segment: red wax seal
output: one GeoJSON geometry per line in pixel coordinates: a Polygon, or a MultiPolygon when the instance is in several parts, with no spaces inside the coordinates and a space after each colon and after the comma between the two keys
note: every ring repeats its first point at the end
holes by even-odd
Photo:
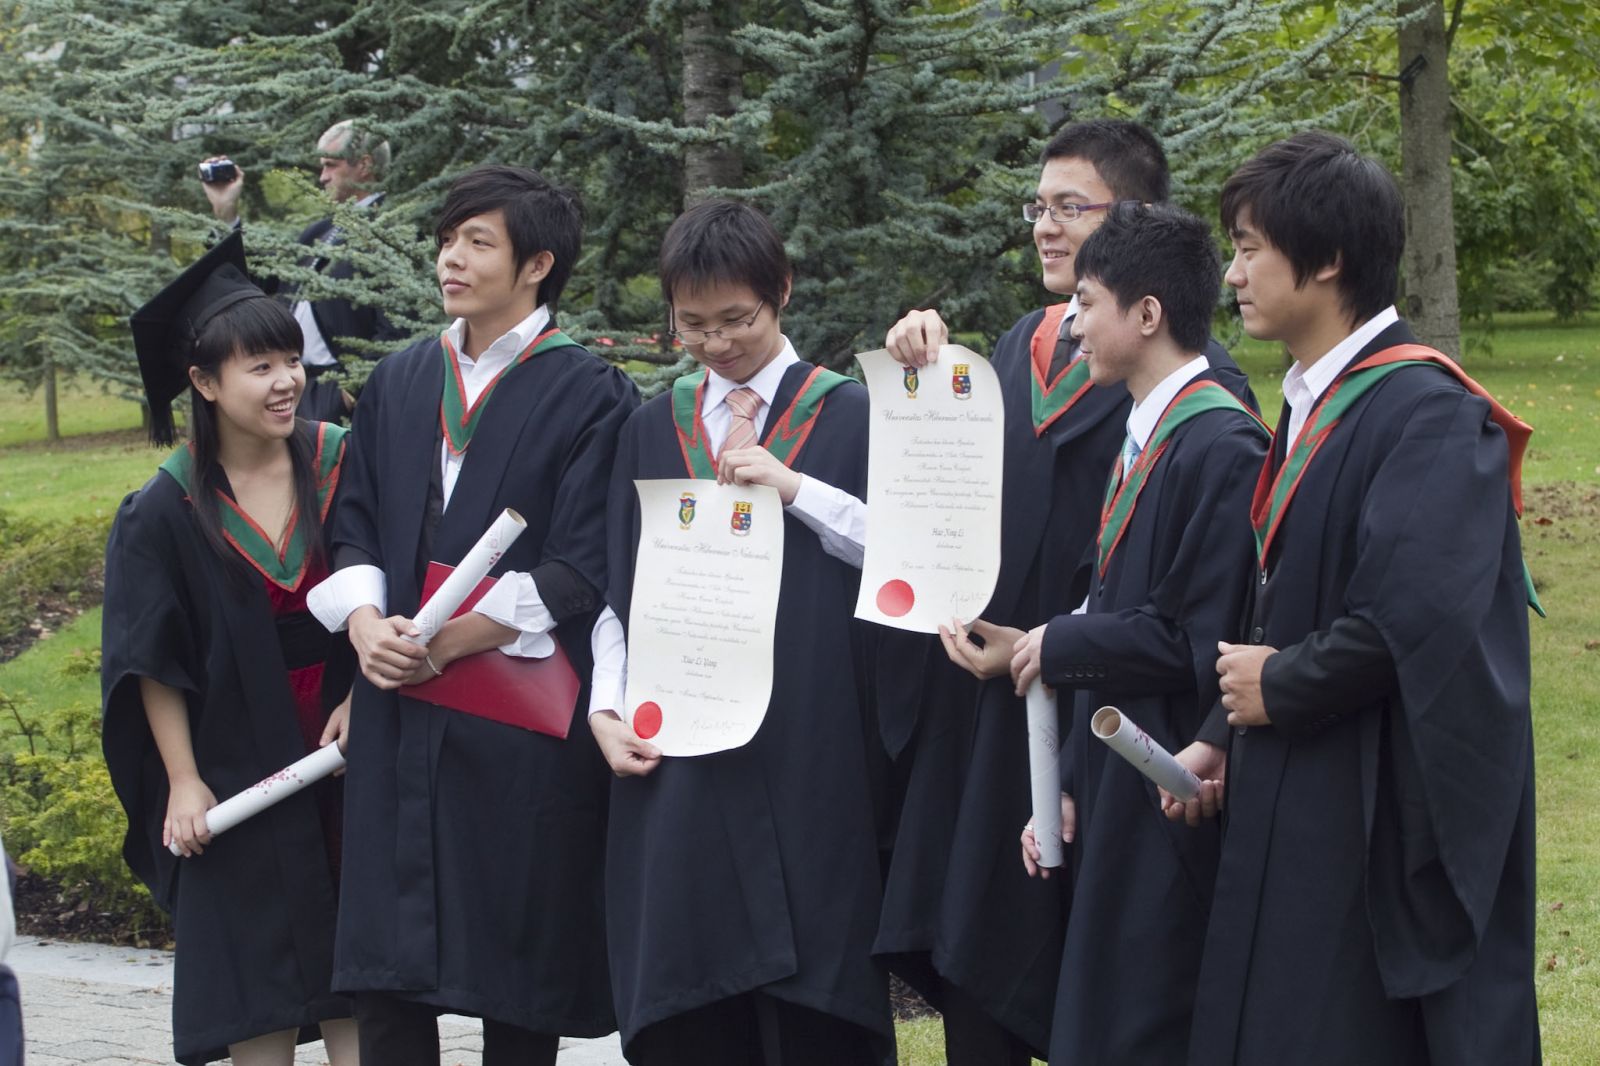
{"type": "Polygon", "coordinates": [[[878,608],[883,614],[893,617],[902,617],[910,611],[915,601],[914,593],[911,586],[903,580],[896,579],[885,583],[878,591],[876,602],[878,608]]]}
{"type": "Polygon", "coordinates": [[[633,725],[636,735],[642,739],[649,740],[659,733],[662,723],[662,711],[658,704],[652,701],[643,703],[636,708],[633,719],[633,725]]]}

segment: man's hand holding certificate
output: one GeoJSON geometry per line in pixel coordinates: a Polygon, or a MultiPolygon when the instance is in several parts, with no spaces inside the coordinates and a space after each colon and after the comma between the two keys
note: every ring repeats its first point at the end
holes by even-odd
{"type": "Polygon", "coordinates": [[[782,571],[785,519],[777,490],[759,485],[722,485],[706,480],[636,480],[640,503],[641,531],[630,611],[625,718],[638,736],[669,756],[700,755],[742,746],[754,736],[765,716],[772,692],[775,621],[782,571]]]}
{"type": "Polygon", "coordinates": [[[884,349],[858,355],[872,400],[867,504],[870,516],[856,617],[913,632],[934,633],[954,617],[970,621],[987,606],[999,574],[1003,408],[997,377],[986,359],[960,346],[943,345],[929,366],[902,366],[884,349]]]}

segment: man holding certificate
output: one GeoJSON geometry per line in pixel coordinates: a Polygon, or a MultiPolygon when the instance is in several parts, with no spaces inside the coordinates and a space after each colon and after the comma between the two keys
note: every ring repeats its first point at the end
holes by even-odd
{"type": "MultiPolygon", "coordinates": [[[[1088,574],[1078,566],[1097,528],[1107,471],[1123,443],[1131,398],[1122,383],[1096,387],[1070,330],[1078,307],[1075,298],[1028,314],[999,339],[991,359],[1004,399],[1005,424],[1000,573],[994,594],[980,619],[944,631],[944,651],[927,668],[925,682],[886,678],[881,687],[920,700],[918,725],[901,763],[906,797],[888,878],[884,930],[903,934],[881,945],[899,961],[921,955],[936,970],[935,1002],[944,1014],[948,1057],[953,1066],[1022,1066],[1048,1048],[1066,903],[1062,879],[1029,879],[1017,865],[1012,845],[1031,808],[1025,708],[1008,675],[1013,646],[1026,631],[1083,601],[1088,574]],[[956,667],[980,679],[975,703],[947,678],[956,667]],[[912,803],[913,796],[941,797],[940,803],[912,803]]],[[[1164,149],[1150,132],[1130,121],[1096,120],[1067,125],[1045,147],[1036,193],[1020,210],[1032,227],[1045,291],[1060,296],[1075,296],[1075,254],[1117,202],[1165,202],[1170,184],[1164,149]]],[[[888,332],[886,348],[906,366],[924,367],[947,339],[947,328],[935,310],[911,311],[888,332]]],[[[1244,375],[1214,341],[1205,352],[1220,381],[1254,407],[1244,375]]]]}
{"type": "Polygon", "coordinates": [[[610,605],[594,631],[595,670],[589,724],[614,772],[606,872],[607,934],[618,1021],[627,1058],[635,1064],[715,1066],[775,1061],[868,1066],[882,1061],[893,1040],[885,977],[869,955],[880,904],[879,873],[852,633],[864,528],[867,398],[861,385],[801,361],[779,328],[792,277],[781,239],[766,217],[747,205],[715,200],[690,209],[668,229],[661,255],[661,282],[674,334],[703,367],[642,407],[624,426],[610,487],[610,605]],[[761,625],[762,601],[722,608],[760,578],[759,565],[781,566],[774,628],[761,625]],[[752,737],[732,747],[723,726],[743,684],[764,714],[752,737]],[[662,754],[670,729],[690,738],[716,733],[725,739],[691,758],[662,754]],[[652,648],[690,633],[698,647],[664,677],[652,648]],[[674,557],[674,544],[707,524],[722,534],[674,557]],[[781,540],[758,543],[764,523],[781,522],[781,540]],[[660,552],[647,573],[645,550],[660,552]],[[763,514],[763,498],[783,505],[763,514]]]}
{"type": "MultiPolygon", "coordinates": [[[[1217,639],[1232,634],[1243,606],[1252,550],[1248,503],[1270,434],[1219,381],[1202,354],[1221,281],[1218,254],[1204,222],[1170,205],[1117,205],[1077,252],[1078,312],[1072,327],[1095,385],[1125,384],[1132,399],[1123,447],[1108,469],[1086,605],[1081,613],[1061,614],[1017,642],[1011,671],[1020,693],[1039,677],[1063,697],[1063,816],[1075,815],[1072,909],[1068,917],[1049,1061],[1070,1063],[1183,1062],[1219,841],[1215,819],[1194,829],[1166,820],[1154,785],[1092,735],[1089,719],[1102,704],[1114,703],[1204,781],[1196,812],[1216,813],[1227,733],[1216,677],[1217,639]]],[[[1037,847],[1030,830],[1023,832],[1024,865],[1034,875],[1037,847]]]]}
{"type": "Polygon", "coordinates": [[[555,326],[553,311],[578,254],[583,222],[576,197],[526,168],[484,165],[455,180],[437,222],[437,271],[450,328],[378,364],[356,413],[334,540],[336,573],[314,592],[313,609],[330,628],[349,627],[364,678],[355,689],[347,786],[344,876],[336,942],[335,987],[355,994],[364,1061],[388,1065],[438,1062],[436,1012],[446,1010],[483,1016],[485,1064],[554,1063],[559,1035],[598,1036],[614,1029],[604,954],[602,851],[607,798],[604,765],[586,729],[558,736],[575,711],[570,687],[564,705],[528,707],[544,733],[471,712],[488,675],[515,660],[531,680],[521,688],[535,702],[545,670],[587,676],[589,631],[605,585],[605,481],[621,426],[638,402],[628,378],[575,344],[555,326]],[[414,619],[439,571],[457,565],[508,507],[525,527],[491,571],[496,578],[468,612],[447,621],[427,643],[414,619]],[[449,686],[451,700],[426,694],[449,686]]]}

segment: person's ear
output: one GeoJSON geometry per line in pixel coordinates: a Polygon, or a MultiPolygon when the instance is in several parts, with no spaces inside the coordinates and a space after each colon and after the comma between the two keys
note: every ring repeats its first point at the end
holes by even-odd
{"type": "Polygon", "coordinates": [[[792,278],[786,278],[783,285],[778,306],[774,311],[781,311],[789,302],[792,290],[792,278]]]}
{"type": "Polygon", "coordinates": [[[1325,283],[1336,280],[1342,273],[1342,251],[1335,255],[1333,262],[1318,269],[1313,275],[1314,280],[1325,283]]]}
{"type": "Polygon", "coordinates": [[[1138,310],[1138,323],[1141,336],[1148,338],[1156,335],[1160,328],[1164,314],[1164,310],[1158,299],[1152,295],[1146,295],[1141,299],[1138,310]]]}
{"type": "Polygon", "coordinates": [[[215,402],[217,395],[217,382],[216,378],[199,367],[191,366],[187,371],[190,382],[206,401],[215,402]]]}
{"type": "Polygon", "coordinates": [[[521,273],[521,284],[537,286],[550,274],[554,266],[555,260],[554,255],[548,250],[541,250],[524,263],[521,273]]]}

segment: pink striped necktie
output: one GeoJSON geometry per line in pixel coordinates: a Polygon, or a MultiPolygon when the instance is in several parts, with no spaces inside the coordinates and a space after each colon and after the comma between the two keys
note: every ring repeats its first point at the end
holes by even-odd
{"type": "Polygon", "coordinates": [[[722,457],[731,451],[756,445],[757,441],[754,419],[762,402],[760,395],[752,388],[740,387],[727,394],[725,401],[731,413],[731,421],[728,433],[718,456],[719,464],[722,457]]]}

